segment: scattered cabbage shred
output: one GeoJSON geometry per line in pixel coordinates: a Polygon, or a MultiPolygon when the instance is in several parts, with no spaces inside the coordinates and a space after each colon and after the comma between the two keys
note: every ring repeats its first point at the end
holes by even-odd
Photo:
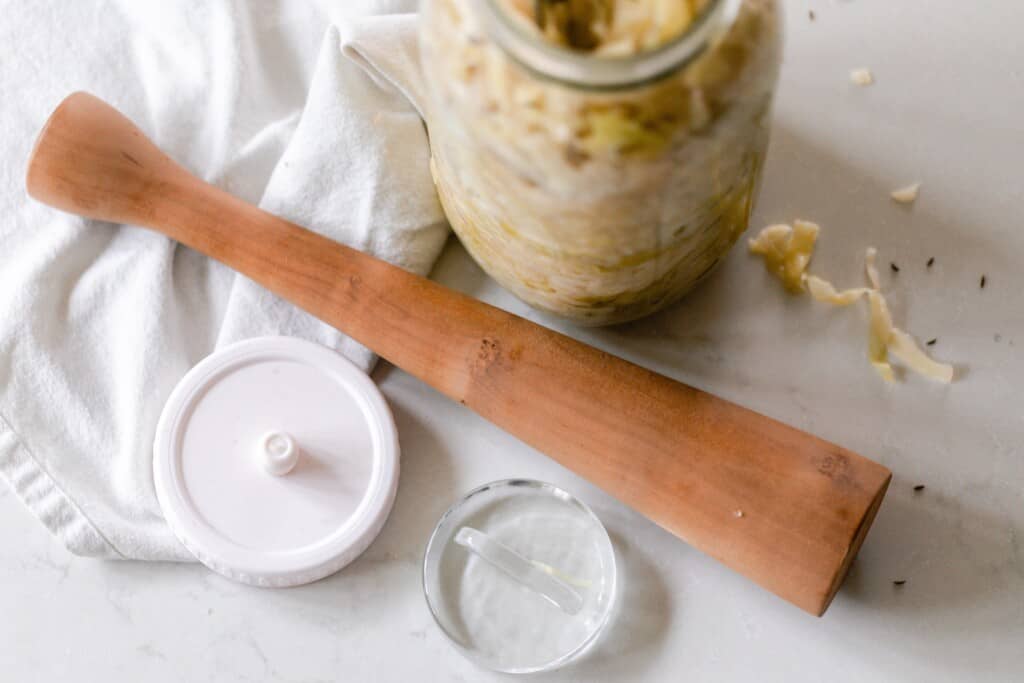
{"type": "Polygon", "coordinates": [[[873,247],[868,247],[866,251],[865,260],[865,267],[868,280],[872,288],[876,290],[880,290],[880,279],[876,264],[877,249],[873,247]]]}
{"type": "Polygon", "coordinates": [[[854,288],[841,291],[837,291],[831,283],[814,275],[806,275],[804,282],[807,290],[816,300],[838,306],[847,306],[855,302],[871,290],[865,288],[854,288]]]}
{"type": "Polygon", "coordinates": [[[912,204],[917,198],[922,183],[918,182],[896,190],[895,190],[890,193],[890,197],[896,202],[904,204],[912,204]]]}
{"type": "Polygon", "coordinates": [[[880,279],[876,264],[877,250],[871,246],[865,252],[865,270],[870,286],[839,290],[826,280],[806,272],[820,229],[815,223],[797,220],[792,226],[784,224],[770,225],[748,242],[750,251],[764,258],[766,268],[782,281],[787,290],[793,293],[807,292],[816,300],[838,306],[848,306],[864,297],[868,300],[870,316],[869,321],[868,356],[872,365],[884,380],[891,382],[896,378],[889,359],[890,355],[911,370],[930,378],[946,383],[953,381],[954,371],[952,365],[940,363],[928,357],[909,334],[894,326],[886,300],[880,290],[880,279]]]}
{"type": "Polygon", "coordinates": [[[904,364],[920,374],[945,383],[951,383],[954,378],[954,370],[952,365],[940,363],[927,356],[910,335],[899,329],[893,328],[888,344],[889,352],[904,364]]]}
{"type": "Polygon", "coordinates": [[[850,81],[859,86],[868,86],[874,83],[873,73],[867,68],[860,68],[850,71],[850,81]]]}
{"type": "Polygon", "coordinates": [[[888,360],[888,346],[893,334],[894,328],[886,300],[876,288],[868,291],[868,298],[870,314],[869,327],[868,350],[869,361],[883,379],[889,382],[895,381],[892,367],[888,360]]]}
{"type": "Polygon", "coordinates": [[[798,293],[804,290],[803,276],[813,251],[820,228],[816,224],[806,221],[796,220],[793,226],[782,224],[772,225],[764,228],[758,236],[748,242],[750,252],[764,257],[766,268],[780,279],[789,292],[798,293]]]}

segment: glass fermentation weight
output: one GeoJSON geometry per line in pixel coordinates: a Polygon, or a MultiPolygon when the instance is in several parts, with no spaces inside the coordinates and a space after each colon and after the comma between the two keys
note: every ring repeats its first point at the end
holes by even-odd
{"type": "Polygon", "coordinates": [[[506,480],[481,486],[453,505],[440,520],[429,541],[424,560],[424,587],[428,605],[438,625],[458,649],[481,666],[509,673],[525,673],[556,668],[579,656],[594,642],[612,613],[616,592],[616,568],[613,548],[603,525],[588,507],[563,490],[545,483],[525,480],[506,480]]]}

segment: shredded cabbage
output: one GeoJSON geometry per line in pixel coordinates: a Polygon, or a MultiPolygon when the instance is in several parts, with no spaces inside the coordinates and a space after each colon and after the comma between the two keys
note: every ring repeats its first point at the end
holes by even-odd
{"type": "Polygon", "coordinates": [[[890,193],[891,198],[898,203],[907,204],[913,203],[917,197],[922,183],[918,182],[896,190],[895,190],[890,193]]]}
{"type": "Polygon", "coordinates": [[[955,372],[952,365],[937,362],[925,354],[910,335],[900,329],[893,329],[888,346],[889,352],[903,363],[916,372],[920,374],[944,383],[949,383],[953,381],[955,372]]]}
{"type": "Polygon", "coordinates": [[[812,222],[797,220],[793,226],[782,224],[771,225],[762,230],[756,237],[747,242],[750,251],[763,257],[767,269],[781,280],[788,291],[798,294],[804,290],[804,273],[812,255],[820,228],[812,222]]]}
{"type": "Polygon", "coordinates": [[[876,260],[877,250],[873,247],[868,247],[866,251],[865,260],[865,268],[868,280],[872,288],[877,290],[880,289],[880,283],[879,274],[876,265],[876,260]]]}
{"type": "Polygon", "coordinates": [[[883,379],[889,382],[895,381],[893,370],[888,360],[888,344],[894,329],[886,300],[876,288],[868,291],[869,308],[870,312],[868,350],[868,357],[873,366],[883,379]]]}
{"type": "Polygon", "coordinates": [[[693,22],[707,4],[707,0],[502,0],[506,7],[519,15],[536,28],[546,40],[554,44],[603,56],[626,56],[657,48],[682,34],[693,22]]]}
{"type": "Polygon", "coordinates": [[[865,272],[871,287],[853,288],[839,291],[829,281],[806,272],[820,229],[816,224],[805,221],[795,221],[793,226],[778,224],[766,227],[748,243],[751,252],[763,257],[766,268],[779,279],[789,291],[796,293],[807,291],[815,300],[838,306],[848,306],[866,296],[869,306],[868,358],[872,365],[884,380],[891,382],[895,380],[895,374],[889,359],[890,354],[913,372],[949,384],[955,375],[953,365],[940,363],[929,357],[908,333],[894,326],[887,302],[880,290],[880,279],[876,264],[877,251],[873,246],[867,249],[865,255],[865,272]]]}
{"type": "Polygon", "coordinates": [[[855,302],[869,292],[869,288],[853,288],[841,291],[837,291],[831,283],[817,276],[807,274],[804,283],[807,290],[816,300],[838,306],[847,306],[855,302]]]}

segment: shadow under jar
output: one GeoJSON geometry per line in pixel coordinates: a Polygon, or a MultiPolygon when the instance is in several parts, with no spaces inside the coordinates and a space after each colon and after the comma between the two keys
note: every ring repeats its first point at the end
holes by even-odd
{"type": "Polygon", "coordinates": [[[709,273],[747,227],[768,140],[771,102],[781,59],[780,17],[777,0],[425,0],[421,8],[420,47],[429,93],[427,114],[434,180],[451,225],[475,260],[505,288],[540,310],[586,325],[614,324],[644,316],[675,301],[709,273]]]}

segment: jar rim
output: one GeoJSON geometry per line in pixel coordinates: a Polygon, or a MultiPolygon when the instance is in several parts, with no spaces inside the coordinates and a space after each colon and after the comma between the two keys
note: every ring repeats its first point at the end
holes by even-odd
{"type": "Polygon", "coordinates": [[[701,54],[731,26],[744,0],[711,0],[685,31],[665,44],[634,55],[597,57],[548,42],[536,33],[530,32],[498,5],[500,0],[475,0],[491,38],[514,60],[526,69],[543,78],[581,89],[610,90],[635,87],[660,78],[681,68],[701,54]]]}

